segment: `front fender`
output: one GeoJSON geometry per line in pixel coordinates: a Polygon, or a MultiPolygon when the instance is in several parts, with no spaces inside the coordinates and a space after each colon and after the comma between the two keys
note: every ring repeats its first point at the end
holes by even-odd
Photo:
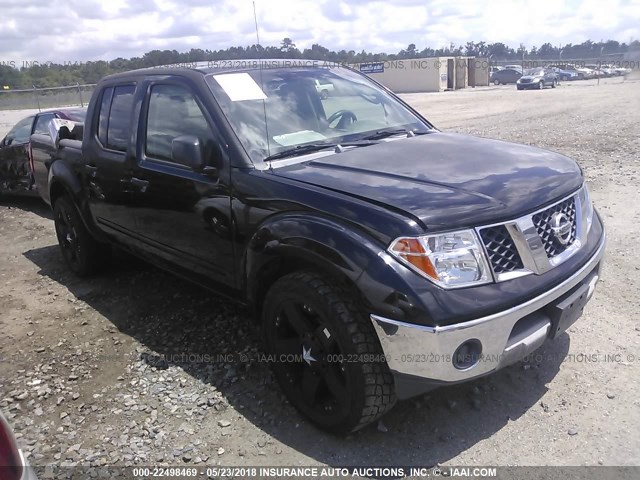
{"type": "Polygon", "coordinates": [[[245,274],[245,286],[248,299],[253,303],[264,285],[260,285],[261,274],[268,266],[283,260],[297,262],[303,265],[312,265],[325,272],[335,274],[342,278],[348,278],[354,285],[368,264],[385,248],[363,232],[322,216],[298,213],[278,215],[266,220],[247,243],[243,263],[243,270],[245,274]]]}

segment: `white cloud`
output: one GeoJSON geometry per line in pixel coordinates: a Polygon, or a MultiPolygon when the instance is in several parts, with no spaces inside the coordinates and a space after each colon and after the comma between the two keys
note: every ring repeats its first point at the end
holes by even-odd
{"type": "MultiPolygon", "coordinates": [[[[595,41],[610,39],[627,42],[640,37],[640,0],[522,0],[482,2],[471,0],[391,0],[385,1],[345,0],[256,0],[261,42],[265,45],[277,45],[285,37],[291,37],[300,49],[318,43],[330,49],[362,50],[393,53],[414,42],[420,50],[427,46],[437,48],[451,43],[462,44],[471,41],[501,42],[516,47],[522,42],[529,47],[547,42],[554,44],[580,43],[589,38],[595,41]]],[[[137,56],[153,49],[187,50],[191,48],[218,49],[256,43],[252,0],[108,0],[66,0],[64,12],[35,0],[23,0],[19,3],[0,0],[0,61],[82,61],[137,56]]]]}

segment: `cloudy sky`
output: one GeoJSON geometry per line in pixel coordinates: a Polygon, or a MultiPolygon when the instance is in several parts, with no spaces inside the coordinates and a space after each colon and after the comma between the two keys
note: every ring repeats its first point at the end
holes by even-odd
{"type": "MultiPolygon", "coordinates": [[[[516,48],[521,42],[529,47],[547,42],[557,45],[561,43],[580,43],[589,38],[595,41],[610,39],[626,42],[640,38],[640,0],[495,0],[484,2],[476,0],[403,0],[370,1],[359,0],[256,0],[261,42],[265,45],[278,45],[284,37],[291,37],[300,49],[319,43],[331,49],[362,50],[393,53],[414,42],[420,50],[428,45],[435,48],[453,43],[460,44],[472,41],[503,42],[516,48]]],[[[71,62],[138,56],[152,49],[173,49],[183,52],[192,48],[215,49],[256,43],[252,0],[65,0],[61,2],[47,2],[40,0],[0,0],[0,62],[46,61],[71,62]]]]}

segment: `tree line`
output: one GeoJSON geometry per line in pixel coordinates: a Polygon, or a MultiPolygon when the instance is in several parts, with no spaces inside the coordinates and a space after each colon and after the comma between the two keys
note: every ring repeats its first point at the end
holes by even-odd
{"type": "Polygon", "coordinates": [[[282,58],[313,59],[344,63],[374,62],[398,59],[464,55],[469,56],[488,57],[492,61],[520,60],[524,57],[537,60],[590,59],[640,50],[640,42],[636,40],[627,44],[611,40],[596,42],[588,40],[580,44],[555,46],[549,43],[528,48],[521,43],[516,49],[503,43],[468,42],[464,45],[456,45],[452,43],[448,46],[435,49],[428,46],[421,50],[413,43],[396,53],[371,53],[364,51],[344,50],[334,51],[317,44],[301,51],[290,38],[284,38],[279,46],[252,45],[247,47],[240,46],[217,50],[195,49],[181,53],[175,50],[153,50],[141,56],[128,59],[119,58],[109,61],[69,62],[55,63],[48,62],[25,64],[18,64],[14,62],[0,62],[0,88],[18,89],[43,88],[95,83],[105,75],[135,69],[174,64],[181,64],[217,60],[264,58],[282,58]]]}

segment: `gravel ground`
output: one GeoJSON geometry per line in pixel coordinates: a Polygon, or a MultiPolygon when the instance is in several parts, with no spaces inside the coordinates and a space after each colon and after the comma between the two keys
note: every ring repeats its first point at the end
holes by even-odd
{"type": "MultiPolygon", "coordinates": [[[[402,402],[380,423],[346,438],[336,438],[314,429],[287,404],[264,363],[259,362],[259,347],[246,310],[127,256],[118,256],[106,275],[83,281],[68,273],[59,255],[49,209],[37,199],[21,198],[0,200],[0,407],[15,428],[20,443],[33,465],[156,465],[400,465],[640,465],[640,315],[640,263],[635,242],[640,235],[639,168],[640,78],[563,83],[554,90],[516,92],[514,87],[491,87],[435,94],[411,94],[403,97],[442,129],[531,144],[572,156],[580,162],[609,234],[607,258],[602,281],[583,318],[558,340],[542,347],[541,356],[471,383],[437,390],[423,397],[402,402]]],[[[0,112],[0,136],[24,113],[0,112]]]]}

